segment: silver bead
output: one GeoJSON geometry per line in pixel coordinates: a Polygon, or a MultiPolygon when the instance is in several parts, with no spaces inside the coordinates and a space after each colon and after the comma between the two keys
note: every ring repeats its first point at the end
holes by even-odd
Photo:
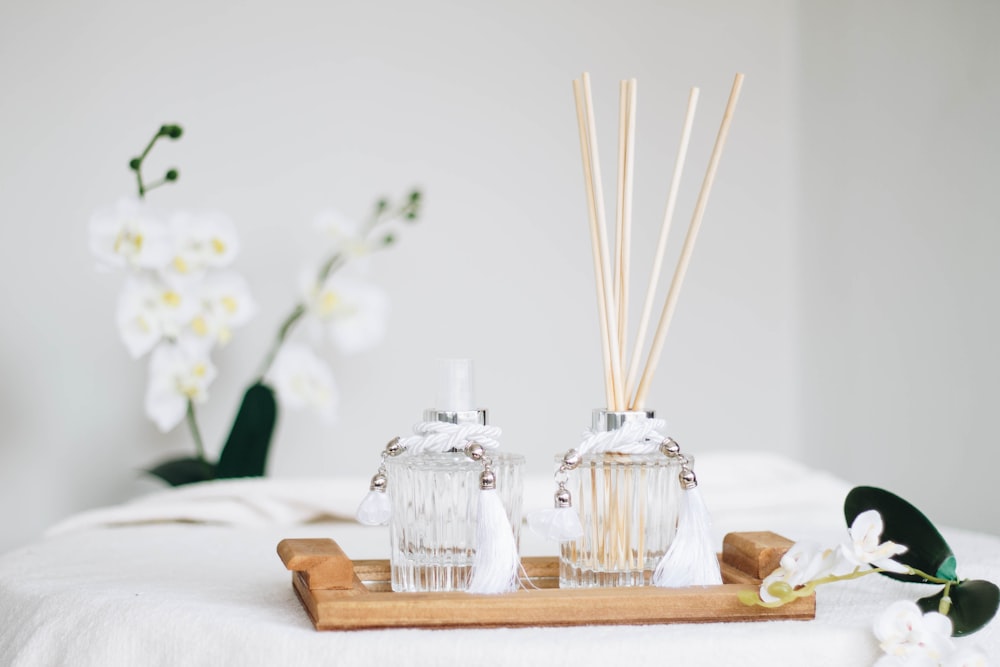
{"type": "Polygon", "coordinates": [[[567,451],[562,460],[562,465],[568,470],[572,470],[578,467],[582,461],[582,456],[579,451],[572,449],[567,451]]]}
{"type": "Polygon", "coordinates": [[[386,475],[378,471],[371,479],[370,490],[383,492],[386,490],[388,481],[386,475]]]}
{"type": "Polygon", "coordinates": [[[489,469],[485,469],[480,476],[480,490],[492,490],[496,488],[496,477],[493,471],[489,469]]]}
{"type": "Polygon", "coordinates": [[[385,447],[385,453],[390,456],[396,456],[400,454],[404,449],[400,442],[400,438],[397,436],[388,442],[385,447]]]}
{"type": "Polygon", "coordinates": [[[679,474],[679,481],[684,489],[693,489],[698,485],[695,473],[689,468],[684,466],[679,474]]]}
{"type": "Polygon", "coordinates": [[[660,443],[659,448],[660,452],[671,458],[675,458],[680,455],[681,450],[679,445],[672,437],[668,437],[660,443]]]}
{"type": "Polygon", "coordinates": [[[571,493],[565,487],[561,487],[554,493],[554,505],[556,509],[559,509],[572,507],[572,500],[571,493]]]}
{"type": "Polygon", "coordinates": [[[485,451],[483,447],[479,442],[471,441],[465,446],[465,454],[471,459],[475,461],[479,461],[483,458],[485,451]]]}

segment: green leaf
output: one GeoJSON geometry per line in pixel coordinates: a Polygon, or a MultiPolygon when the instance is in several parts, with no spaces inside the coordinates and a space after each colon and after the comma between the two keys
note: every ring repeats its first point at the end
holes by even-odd
{"type": "MultiPolygon", "coordinates": [[[[953,623],[953,636],[961,636],[970,634],[980,629],[992,620],[1000,606],[1000,588],[991,582],[980,580],[967,580],[950,586],[951,607],[947,615],[953,623]]],[[[944,593],[943,589],[937,594],[918,600],[917,605],[925,612],[937,612],[944,593]]]]}
{"type": "Polygon", "coordinates": [[[217,478],[255,477],[264,475],[269,448],[277,417],[277,407],[273,391],[265,384],[257,383],[250,386],[245,394],[227,441],[221,453],[216,469],[217,478]]]}
{"type": "Polygon", "coordinates": [[[209,462],[193,457],[185,457],[162,462],[146,472],[163,480],[172,486],[177,486],[214,479],[215,474],[214,467],[209,462]]]}
{"type": "MultiPolygon", "coordinates": [[[[863,486],[852,489],[845,499],[844,510],[847,524],[851,525],[856,517],[864,511],[875,509],[881,514],[884,524],[882,541],[890,541],[907,546],[909,551],[893,558],[899,562],[929,574],[955,571],[955,558],[950,547],[930,521],[918,510],[905,500],[880,488],[863,486]]],[[[927,582],[924,578],[917,575],[884,572],[885,576],[904,581],[927,582]]]]}
{"type": "Polygon", "coordinates": [[[952,580],[957,580],[957,562],[954,556],[951,556],[942,563],[935,574],[936,577],[952,580]]]}

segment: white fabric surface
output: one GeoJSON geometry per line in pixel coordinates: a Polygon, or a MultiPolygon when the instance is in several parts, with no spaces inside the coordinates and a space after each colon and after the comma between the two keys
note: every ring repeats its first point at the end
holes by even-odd
{"type": "MultiPolygon", "coordinates": [[[[276,543],[286,537],[332,536],[355,558],[387,557],[388,537],[385,527],[365,527],[348,520],[303,524],[329,517],[350,517],[367,488],[367,480],[240,480],[199,485],[157,493],[117,507],[83,513],[57,525],[47,539],[0,557],[0,665],[43,665],[393,665],[623,665],[870,666],[880,654],[871,632],[872,619],[894,599],[917,599],[931,590],[874,576],[820,588],[816,621],[683,625],[457,630],[314,631],[291,587],[290,577],[275,553],[276,543]]],[[[840,507],[849,485],[828,475],[767,454],[716,454],[700,457],[696,468],[719,535],[734,530],[774,530],[794,539],[816,539],[832,545],[845,533],[840,507]]],[[[945,536],[957,553],[960,575],[1000,582],[1000,538],[945,529],[945,536]]],[[[1000,661],[1000,620],[960,642],[976,644],[1000,661]]],[[[526,485],[526,506],[548,506],[553,488],[551,479],[536,479],[526,485]]],[[[522,553],[555,554],[555,547],[523,532],[522,553]]]]}

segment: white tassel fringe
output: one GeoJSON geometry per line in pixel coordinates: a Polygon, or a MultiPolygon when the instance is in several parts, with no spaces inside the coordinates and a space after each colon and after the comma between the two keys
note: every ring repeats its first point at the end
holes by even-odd
{"type": "Polygon", "coordinates": [[[391,516],[391,505],[388,497],[388,493],[384,491],[370,490],[362,500],[356,512],[356,517],[359,522],[365,525],[373,526],[386,524],[389,520],[391,516]]]}
{"type": "Polygon", "coordinates": [[[663,587],[678,587],[721,584],[722,580],[717,556],[713,547],[710,515],[698,487],[682,490],[680,505],[677,532],[669,548],[657,566],[652,579],[653,585],[663,587]]]}
{"type": "Polygon", "coordinates": [[[544,539],[558,542],[573,541],[583,536],[583,527],[577,511],[571,507],[549,509],[537,510],[528,514],[526,518],[530,529],[544,539]]]}
{"type": "Polygon", "coordinates": [[[496,594],[514,591],[519,587],[518,575],[520,563],[511,525],[498,494],[494,489],[480,491],[477,521],[477,542],[468,591],[469,593],[496,594]]]}

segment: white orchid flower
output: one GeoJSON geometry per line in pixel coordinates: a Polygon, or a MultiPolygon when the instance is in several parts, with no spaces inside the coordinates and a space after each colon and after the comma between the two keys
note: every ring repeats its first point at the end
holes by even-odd
{"type": "Polygon", "coordinates": [[[850,530],[851,542],[841,546],[841,553],[846,560],[856,567],[862,567],[868,565],[897,573],[905,573],[909,571],[907,567],[892,559],[892,557],[906,552],[909,547],[889,541],[880,544],[881,535],[884,529],[882,517],[877,510],[869,510],[859,514],[852,523],[850,530]]]}
{"type": "Polygon", "coordinates": [[[823,549],[817,544],[809,541],[795,543],[781,558],[778,568],[763,580],[760,589],[760,598],[765,602],[775,602],[782,598],[770,592],[769,588],[773,583],[784,582],[792,590],[810,581],[833,574],[835,570],[841,569],[837,549],[823,549]]]}
{"type": "Polygon", "coordinates": [[[131,198],[122,198],[114,206],[98,210],[91,216],[89,226],[90,248],[103,267],[122,268],[120,267],[158,269],[166,265],[170,258],[171,242],[169,230],[158,214],[141,201],[131,198]]]}
{"type": "Polygon", "coordinates": [[[953,653],[954,648],[951,638],[952,624],[948,617],[936,612],[923,613],[915,602],[904,600],[893,603],[875,620],[873,629],[883,651],[891,656],[905,659],[904,665],[938,664],[953,653]]]}
{"type": "Polygon", "coordinates": [[[268,374],[268,379],[275,388],[282,404],[292,409],[311,408],[330,422],[334,419],[338,397],[333,375],[326,363],[304,344],[291,342],[284,344],[277,354],[268,374]]]}
{"type": "Polygon", "coordinates": [[[333,252],[342,254],[345,259],[360,257],[366,255],[371,251],[371,247],[364,237],[365,228],[360,221],[348,217],[333,209],[327,209],[318,214],[314,222],[314,227],[331,241],[333,252]]]}
{"type": "Polygon", "coordinates": [[[383,290],[376,285],[333,274],[320,285],[308,275],[304,277],[304,292],[307,311],[315,320],[321,323],[328,336],[343,353],[352,354],[375,346],[384,338],[387,328],[389,308],[389,298],[383,290]]]}
{"type": "Polygon", "coordinates": [[[959,649],[945,659],[941,664],[945,667],[989,667],[991,663],[985,653],[977,647],[964,647],[959,649]]]}
{"type": "Polygon", "coordinates": [[[197,302],[190,292],[177,285],[170,285],[152,272],[144,272],[135,276],[128,276],[118,300],[116,319],[121,337],[133,358],[138,358],[147,353],[163,340],[177,338],[197,311],[197,302]]]}
{"type": "Polygon", "coordinates": [[[163,433],[171,430],[184,418],[189,400],[195,403],[203,403],[208,399],[207,388],[216,376],[216,370],[211,361],[206,347],[184,337],[176,342],[164,343],[155,349],[150,357],[149,380],[145,401],[145,412],[163,433]]]}
{"type": "Polygon", "coordinates": [[[226,272],[207,275],[202,282],[195,287],[198,311],[191,320],[190,327],[193,333],[201,338],[224,345],[232,338],[232,329],[246,324],[255,314],[257,306],[243,277],[236,273],[226,272]]]}
{"type": "Polygon", "coordinates": [[[177,212],[170,217],[169,226],[174,242],[173,254],[169,266],[171,271],[181,276],[196,275],[207,269],[225,267],[232,263],[239,251],[239,240],[235,225],[228,217],[218,213],[203,213],[177,212]]]}

